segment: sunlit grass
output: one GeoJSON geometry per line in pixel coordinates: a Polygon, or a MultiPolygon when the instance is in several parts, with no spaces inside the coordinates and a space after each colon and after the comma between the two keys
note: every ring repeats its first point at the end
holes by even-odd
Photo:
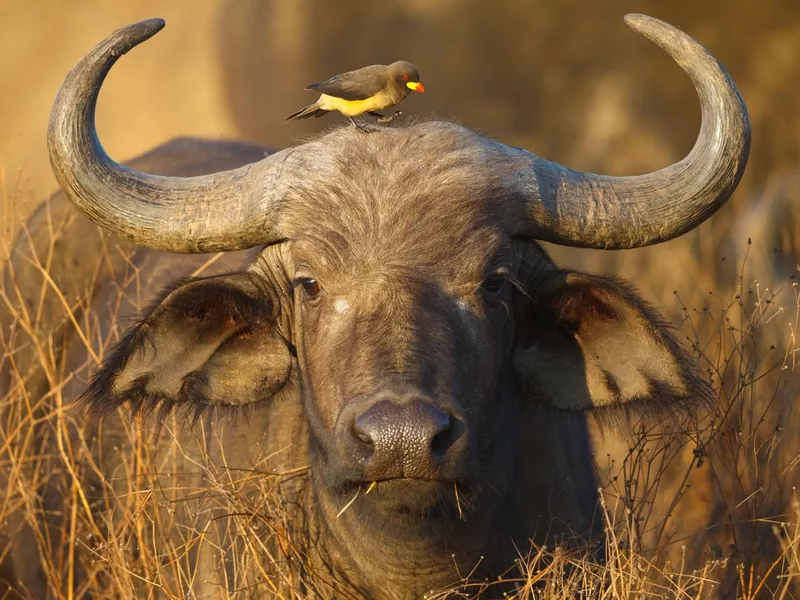
{"type": "MultiPolygon", "coordinates": [[[[69,216],[48,218],[44,236],[22,229],[16,257],[0,287],[0,316],[13,327],[0,329],[0,354],[7,378],[0,403],[0,519],[9,535],[27,525],[43,561],[42,583],[53,598],[194,597],[202,583],[226,597],[241,598],[258,593],[279,598],[352,597],[342,585],[310,567],[308,547],[293,514],[284,503],[279,483],[305,481],[307,469],[275,474],[265,462],[245,471],[228,467],[226,457],[207,461],[205,422],[188,431],[174,416],[164,422],[159,436],[122,411],[96,432],[86,425],[73,398],[116,340],[119,328],[101,329],[99,316],[91,307],[94,280],[76,290],[65,288],[66,271],[52,271],[59,236],[69,227],[69,216]],[[228,592],[215,571],[223,559],[242,588],[228,592]],[[70,352],[82,360],[67,363],[61,333],[65,327],[73,331],[70,352]],[[114,439],[100,447],[94,437],[119,427],[114,439]],[[38,495],[46,482],[62,503],[38,495]]],[[[797,325],[800,320],[800,292],[791,279],[770,290],[752,278],[744,255],[738,262],[735,289],[712,293],[702,309],[682,304],[683,289],[665,312],[679,315],[684,343],[693,349],[717,393],[717,411],[688,415],[683,421],[629,423],[628,453],[620,460],[596,456],[600,483],[598,516],[607,535],[602,549],[579,542],[555,547],[524,547],[503,580],[515,584],[514,598],[796,598],[800,561],[800,506],[794,490],[800,458],[800,435],[793,387],[797,362],[797,325]],[[700,473],[706,487],[699,503],[694,481],[700,473]]],[[[112,309],[123,305],[144,306],[137,283],[142,274],[114,248],[104,248],[101,264],[125,264],[112,309]]],[[[430,593],[429,598],[466,597],[484,592],[492,598],[498,582],[472,581],[468,572],[459,587],[430,593]]],[[[0,206],[7,216],[15,210],[5,175],[0,169],[0,206]]],[[[3,220],[0,255],[9,256],[11,235],[3,220]]],[[[11,553],[12,546],[0,542],[0,561],[11,553]]]]}

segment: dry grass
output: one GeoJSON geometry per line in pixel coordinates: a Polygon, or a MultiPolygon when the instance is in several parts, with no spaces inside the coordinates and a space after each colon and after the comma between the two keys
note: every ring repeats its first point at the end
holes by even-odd
{"type": "MultiPolygon", "coordinates": [[[[0,310],[13,320],[13,329],[0,329],[0,350],[9,388],[0,401],[0,521],[11,536],[25,528],[36,539],[44,570],[36,581],[55,598],[101,598],[193,597],[225,586],[215,578],[218,560],[226,560],[240,587],[228,596],[239,598],[263,594],[283,598],[351,596],[323,574],[307,568],[309,548],[285,491],[308,477],[305,469],[276,474],[268,457],[247,472],[228,465],[203,420],[190,432],[171,416],[157,431],[120,414],[99,425],[86,427],[72,399],[116,339],[117,331],[99,326],[102,318],[90,308],[95,280],[111,264],[125,264],[116,296],[108,302],[114,325],[121,306],[141,306],[139,271],[114,248],[107,248],[93,279],[69,290],[52,266],[57,241],[70,217],[48,218],[48,244],[22,242],[27,258],[17,260],[0,289],[0,310]],[[71,354],[83,356],[79,362],[67,361],[60,330],[65,324],[77,332],[71,354]],[[20,302],[23,292],[34,302],[20,302]]],[[[532,548],[519,550],[516,598],[797,598],[800,572],[800,505],[794,487],[800,462],[800,436],[795,405],[800,289],[791,281],[770,290],[753,280],[745,257],[737,260],[736,288],[727,295],[711,295],[700,309],[677,302],[682,315],[681,328],[718,391],[718,412],[688,416],[683,422],[630,423],[630,434],[618,438],[627,449],[621,460],[598,454],[597,467],[601,482],[599,515],[605,526],[604,560],[588,560],[597,547],[532,548]]],[[[496,583],[471,581],[467,572],[460,587],[431,594],[429,598],[467,597],[493,587],[496,583]]],[[[0,198],[8,216],[14,210],[0,173],[0,198]]],[[[13,550],[0,533],[0,563],[13,550]]]]}

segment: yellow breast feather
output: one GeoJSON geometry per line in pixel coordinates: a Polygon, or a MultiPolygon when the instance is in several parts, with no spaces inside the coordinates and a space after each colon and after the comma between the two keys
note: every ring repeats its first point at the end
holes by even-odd
{"type": "Polygon", "coordinates": [[[335,110],[348,117],[356,116],[371,111],[380,111],[393,103],[384,90],[369,98],[362,100],[346,100],[324,94],[321,95],[317,105],[324,110],[331,111],[335,110]]]}

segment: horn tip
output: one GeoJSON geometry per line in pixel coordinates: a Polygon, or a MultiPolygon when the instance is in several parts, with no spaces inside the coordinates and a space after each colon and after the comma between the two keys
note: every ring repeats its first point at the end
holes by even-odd
{"type": "Polygon", "coordinates": [[[694,41],[677,27],[657,18],[642,14],[631,13],[624,16],[624,21],[630,28],[649,39],[664,49],[675,58],[673,52],[667,47],[674,44],[669,41],[688,37],[690,41],[694,41]]]}
{"type": "Polygon", "coordinates": [[[140,22],[134,26],[142,30],[141,34],[149,37],[156,34],[164,28],[166,24],[165,20],[162,18],[152,18],[140,22]]]}
{"type": "Polygon", "coordinates": [[[96,47],[95,52],[100,52],[108,55],[114,59],[129,52],[132,48],[151,38],[164,28],[166,24],[164,19],[158,18],[153,18],[127,25],[119,29],[110,36],[102,43],[96,47]]]}
{"type": "Polygon", "coordinates": [[[636,31],[639,31],[644,28],[649,24],[658,23],[659,20],[643,14],[637,13],[629,13],[624,16],[624,21],[628,26],[636,31]]]}
{"type": "Polygon", "coordinates": [[[151,18],[128,25],[123,27],[113,34],[109,38],[120,37],[126,40],[135,41],[136,45],[152,37],[164,28],[166,24],[165,20],[161,18],[151,18]]]}

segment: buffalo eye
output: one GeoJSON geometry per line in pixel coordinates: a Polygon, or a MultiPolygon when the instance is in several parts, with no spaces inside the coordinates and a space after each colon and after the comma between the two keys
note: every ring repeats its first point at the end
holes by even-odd
{"type": "Polygon", "coordinates": [[[320,293],[321,289],[319,283],[316,279],[308,277],[303,277],[295,279],[295,285],[302,288],[305,298],[310,300],[315,298],[320,293]]]}
{"type": "Polygon", "coordinates": [[[481,285],[481,291],[487,298],[494,299],[500,298],[505,290],[506,278],[499,274],[488,276],[481,285]]]}

